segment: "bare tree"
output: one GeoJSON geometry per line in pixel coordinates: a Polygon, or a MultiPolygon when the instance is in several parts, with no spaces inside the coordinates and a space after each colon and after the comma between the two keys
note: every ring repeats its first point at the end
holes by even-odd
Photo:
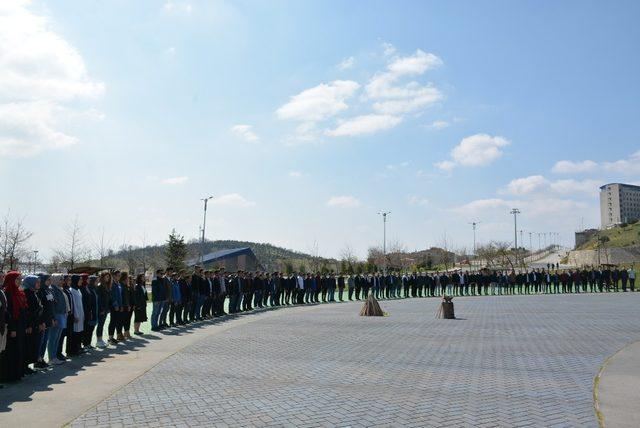
{"type": "Polygon", "coordinates": [[[73,222],[70,223],[65,230],[65,238],[62,243],[60,248],[53,251],[60,261],[60,265],[70,270],[74,269],[79,264],[86,261],[90,258],[91,252],[85,243],[86,238],[83,226],[79,221],[78,216],[76,216],[73,222]]]}
{"type": "Polygon", "coordinates": [[[99,259],[99,267],[101,268],[105,267],[107,259],[113,251],[111,247],[112,247],[112,239],[105,236],[105,230],[103,226],[100,237],[93,243],[94,251],[96,252],[99,259]]]}
{"type": "Polygon", "coordinates": [[[343,273],[347,273],[352,274],[358,262],[358,259],[354,252],[352,248],[347,244],[341,251],[340,258],[341,256],[341,266],[340,271],[343,273]]]}
{"type": "Polygon", "coordinates": [[[312,272],[319,272],[321,264],[321,258],[319,252],[319,248],[317,240],[314,240],[313,244],[312,245],[309,250],[309,253],[311,256],[310,268],[312,269],[312,272]]]}
{"type": "Polygon", "coordinates": [[[28,251],[26,244],[33,234],[25,229],[22,219],[15,219],[11,217],[10,212],[7,212],[0,226],[0,270],[11,269],[17,268],[20,261],[25,256],[28,251]]]}

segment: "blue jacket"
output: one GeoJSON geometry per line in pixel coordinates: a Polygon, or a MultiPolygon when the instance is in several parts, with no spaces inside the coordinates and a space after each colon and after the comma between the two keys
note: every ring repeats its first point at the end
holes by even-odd
{"type": "Polygon", "coordinates": [[[123,303],[122,296],[122,287],[119,283],[115,282],[114,282],[111,289],[111,294],[112,306],[114,309],[118,309],[122,308],[123,303]]]}
{"type": "Polygon", "coordinates": [[[178,281],[172,281],[172,292],[173,302],[176,303],[181,303],[181,294],[180,285],[178,281]]]}

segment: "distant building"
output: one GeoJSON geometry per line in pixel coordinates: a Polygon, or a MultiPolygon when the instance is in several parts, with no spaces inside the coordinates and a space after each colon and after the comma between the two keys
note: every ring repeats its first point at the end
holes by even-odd
{"type": "Polygon", "coordinates": [[[242,248],[222,250],[204,255],[202,263],[199,258],[188,261],[188,266],[200,265],[206,269],[214,269],[223,267],[228,271],[235,271],[239,270],[248,271],[262,270],[263,268],[259,261],[249,246],[242,248]]]}
{"type": "Polygon", "coordinates": [[[576,249],[582,245],[590,239],[590,238],[598,233],[598,229],[587,229],[579,232],[575,232],[575,247],[576,249]]]}
{"type": "Polygon", "coordinates": [[[618,183],[611,183],[600,187],[601,228],[609,228],[622,223],[628,222],[632,220],[640,219],[640,186],[618,183]]]}

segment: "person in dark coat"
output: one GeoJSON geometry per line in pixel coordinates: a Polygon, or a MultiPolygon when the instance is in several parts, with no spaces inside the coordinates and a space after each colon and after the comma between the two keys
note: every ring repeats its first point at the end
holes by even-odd
{"type": "Polygon", "coordinates": [[[21,275],[18,271],[11,271],[5,275],[3,286],[7,302],[6,321],[8,329],[6,348],[3,354],[2,365],[0,368],[0,382],[14,382],[19,380],[25,375],[25,337],[27,329],[27,315],[28,305],[26,296],[23,290],[20,289],[21,275]]]}
{"type": "Polygon", "coordinates": [[[93,349],[92,342],[94,330],[99,320],[99,310],[98,293],[96,287],[97,276],[90,276],[86,275],[86,286],[85,283],[85,277],[83,276],[82,285],[83,283],[81,290],[84,289],[83,298],[83,304],[85,304],[85,299],[86,297],[85,322],[82,341],[82,345],[87,349],[93,349]]]}
{"type": "Polygon", "coordinates": [[[40,287],[38,291],[38,296],[42,305],[43,310],[42,315],[42,320],[45,325],[45,329],[40,342],[38,353],[38,359],[34,366],[37,368],[45,368],[49,365],[43,360],[47,349],[48,340],[51,329],[56,324],[54,312],[54,307],[55,301],[53,293],[50,286],[51,282],[50,276],[46,274],[39,274],[40,283],[40,287]]]}
{"type": "Polygon", "coordinates": [[[136,282],[134,292],[134,305],[135,309],[134,328],[134,335],[144,335],[140,330],[140,326],[142,322],[146,322],[148,320],[147,315],[147,310],[146,308],[148,299],[148,295],[146,287],[144,274],[139,274],[136,278],[136,282]]]}
{"type": "Polygon", "coordinates": [[[22,285],[27,301],[27,315],[26,326],[27,324],[25,339],[25,373],[30,374],[34,372],[28,365],[38,363],[38,354],[42,337],[44,333],[45,327],[44,323],[42,319],[43,310],[38,293],[40,286],[40,277],[33,275],[28,275],[23,280],[22,285]]]}

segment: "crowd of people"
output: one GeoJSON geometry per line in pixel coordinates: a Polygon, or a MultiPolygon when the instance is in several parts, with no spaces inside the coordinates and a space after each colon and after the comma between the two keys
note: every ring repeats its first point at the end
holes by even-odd
{"type": "Polygon", "coordinates": [[[548,264],[547,269],[515,270],[498,270],[373,274],[292,274],[238,271],[231,274],[224,269],[208,270],[196,266],[193,271],[168,269],[156,271],[151,284],[150,299],[144,273],[133,278],[127,272],[105,271],[99,275],[79,274],[42,274],[22,276],[17,270],[0,274],[0,383],[16,382],[23,377],[98,348],[107,348],[132,339],[132,335],[145,335],[140,329],[141,324],[150,320],[151,330],[155,331],[258,308],[365,299],[370,294],[379,299],[444,296],[478,296],[485,295],[635,291],[635,268],[623,269],[605,267],[564,270],[548,264]],[[105,323],[107,327],[106,341],[104,334],[105,323]],[[150,316],[147,306],[151,300],[150,316]]]}

